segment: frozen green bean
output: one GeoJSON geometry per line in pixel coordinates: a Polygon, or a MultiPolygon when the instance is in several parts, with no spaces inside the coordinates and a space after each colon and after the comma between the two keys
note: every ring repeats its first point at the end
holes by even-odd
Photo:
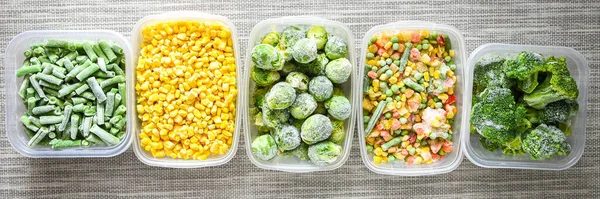
{"type": "Polygon", "coordinates": [[[102,140],[95,135],[94,134],[90,134],[84,138],[86,139],[86,140],[94,144],[105,144],[102,140]]]}
{"type": "Polygon", "coordinates": [[[64,131],[70,118],[73,111],[73,106],[69,105],[68,105],[66,106],[65,107],[64,116],[61,121],[58,128],[59,131],[64,131]]]}
{"type": "Polygon", "coordinates": [[[67,75],[66,74],[67,80],[73,79],[72,78],[77,76],[80,73],[89,67],[89,66],[94,65],[91,61],[87,60],[89,61],[84,62],[84,64],[79,65],[75,66],[67,75]]]}
{"type": "Polygon", "coordinates": [[[33,137],[29,140],[28,145],[29,147],[33,147],[35,146],[46,137],[49,132],[48,128],[46,127],[41,127],[33,137]]]}
{"type": "Polygon", "coordinates": [[[105,41],[100,41],[98,44],[102,51],[106,56],[109,59],[105,60],[108,62],[106,63],[111,63],[115,61],[117,58],[117,57],[113,51],[110,45],[105,41]]]}
{"type": "Polygon", "coordinates": [[[118,138],[111,134],[107,132],[103,129],[96,125],[94,125],[90,128],[90,132],[94,134],[99,137],[102,141],[109,145],[117,145],[119,142],[119,138],[118,138]]]}
{"type": "Polygon", "coordinates": [[[31,66],[22,67],[16,71],[16,74],[18,77],[33,73],[41,72],[42,70],[42,66],[38,65],[29,65],[31,66]]]}
{"type": "Polygon", "coordinates": [[[39,73],[35,75],[37,78],[43,80],[47,82],[55,85],[59,85],[63,83],[63,80],[54,76],[46,74],[40,73],[39,73]]]}
{"type": "Polygon", "coordinates": [[[92,122],[92,117],[85,117],[82,123],[82,133],[84,137],[87,137],[89,134],[89,129],[91,128],[92,122]]]}
{"type": "Polygon", "coordinates": [[[78,131],[78,128],[80,116],[76,114],[72,114],[70,122],[71,122],[70,131],[70,135],[71,139],[76,139],[78,131]]]}
{"type": "Polygon", "coordinates": [[[107,64],[105,59],[101,58],[97,61],[99,67],[101,71],[106,72],[107,72],[106,64],[107,64]]]}
{"type": "Polygon", "coordinates": [[[83,48],[86,54],[92,62],[96,62],[98,57],[93,49],[93,45],[89,43],[85,42],[82,45],[83,48]]]}
{"type": "Polygon", "coordinates": [[[63,79],[67,76],[65,76],[66,69],[61,67],[56,66],[58,67],[53,67],[52,75],[57,76],[55,77],[63,79]]]}
{"type": "Polygon", "coordinates": [[[116,110],[115,110],[113,115],[124,115],[126,111],[126,107],[123,105],[119,105],[116,110]]]}
{"type": "Polygon", "coordinates": [[[115,98],[115,93],[113,92],[108,92],[104,110],[106,116],[111,116],[114,110],[115,98]]]}
{"type": "Polygon", "coordinates": [[[87,92],[84,92],[78,95],[86,99],[93,101],[97,100],[96,99],[93,93],[89,91],[85,91],[87,92]]]}
{"type": "Polygon", "coordinates": [[[105,88],[112,85],[124,82],[125,81],[125,77],[123,76],[115,76],[115,77],[108,79],[105,80],[101,82],[100,83],[101,88],[105,88]]]}
{"type": "Polygon", "coordinates": [[[54,105],[47,105],[43,106],[39,106],[35,107],[32,109],[32,113],[35,115],[41,115],[54,111],[55,107],[54,105]]]}
{"type": "Polygon", "coordinates": [[[20,94],[21,98],[25,98],[25,97],[27,93],[27,87],[28,89],[30,84],[29,82],[29,78],[24,78],[19,90],[19,96],[20,94]]]}
{"type": "Polygon", "coordinates": [[[121,95],[122,99],[121,104],[126,104],[126,87],[125,83],[120,83],[119,82],[118,87],[119,92],[117,92],[121,95]]]}
{"type": "Polygon", "coordinates": [[[85,103],[88,101],[84,98],[80,97],[72,97],[71,99],[73,103],[73,105],[76,105],[85,103]]]}
{"type": "Polygon", "coordinates": [[[63,65],[64,67],[64,62],[69,61],[71,61],[75,59],[78,55],[77,51],[72,51],[74,52],[71,52],[57,61],[56,62],[55,64],[62,67],[63,65]]]}
{"type": "Polygon", "coordinates": [[[73,92],[82,85],[84,84],[80,82],[77,82],[77,83],[69,85],[66,85],[64,86],[58,91],[59,97],[63,97],[73,92]]]}
{"type": "Polygon", "coordinates": [[[92,64],[77,74],[76,77],[79,81],[82,81],[91,76],[97,71],[99,70],[99,66],[96,64],[92,64]]]}
{"type": "Polygon", "coordinates": [[[103,52],[99,45],[97,43],[93,45],[92,44],[92,48],[94,52],[95,52],[98,57],[99,58],[103,58],[104,60],[108,60],[108,59],[104,53],[103,52]]]}
{"type": "Polygon", "coordinates": [[[78,88],[75,90],[75,93],[79,95],[86,91],[90,88],[87,84],[84,84],[82,85],[78,88]]]}
{"type": "Polygon", "coordinates": [[[105,101],[106,100],[106,96],[95,77],[91,77],[86,80],[86,81],[93,93],[96,98],[98,103],[101,103],[105,101]]]}
{"type": "Polygon", "coordinates": [[[44,98],[46,97],[45,94],[41,88],[37,81],[36,75],[32,75],[29,77],[30,83],[36,92],[40,97],[44,98]]]}
{"type": "Polygon", "coordinates": [[[55,90],[60,90],[61,88],[61,86],[52,84],[47,82],[43,80],[39,80],[38,83],[42,88],[49,88],[55,90]]]}
{"type": "Polygon", "coordinates": [[[63,119],[66,116],[62,115],[55,115],[53,116],[40,116],[40,120],[41,124],[45,125],[52,124],[56,124],[61,123],[63,119]]]}

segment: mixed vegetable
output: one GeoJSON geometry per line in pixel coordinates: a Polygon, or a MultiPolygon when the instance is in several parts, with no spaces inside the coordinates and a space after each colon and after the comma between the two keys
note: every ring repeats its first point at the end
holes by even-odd
{"type": "Polygon", "coordinates": [[[172,21],[159,23],[143,27],[140,55],[136,69],[137,81],[135,87],[137,95],[137,110],[138,116],[142,123],[139,135],[141,147],[158,159],[167,156],[175,159],[194,159],[204,160],[213,155],[220,155],[228,152],[234,138],[235,128],[237,88],[236,83],[236,67],[231,30],[219,21],[172,21]]]}
{"type": "Polygon", "coordinates": [[[491,152],[501,150],[504,155],[522,155],[526,153],[534,160],[548,159],[558,155],[568,155],[572,147],[565,141],[570,134],[570,117],[576,114],[578,107],[576,100],[579,93],[575,80],[571,77],[564,58],[546,57],[534,52],[521,52],[513,59],[506,59],[498,57],[486,58],[479,61],[474,67],[473,102],[471,116],[471,132],[480,134],[479,139],[483,147],[491,152]]]}
{"type": "Polygon", "coordinates": [[[386,31],[375,34],[370,39],[367,46],[365,76],[363,88],[363,120],[365,124],[366,144],[367,151],[373,154],[374,163],[402,161],[408,164],[427,164],[438,161],[453,150],[452,136],[454,132],[452,128],[453,118],[457,114],[456,99],[454,92],[456,80],[454,73],[456,66],[453,60],[455,55],[448,35],[428,30],[407,30],[403,31],[386,31]]]}
{"type": "Polygon", "coordinates": [[[352,108],[343,91],[337,87],[348,80],[352,71],[352,64],[346,57],[348,50],[346,41],[335,35],[329,34],[323,26],[312,26],[306,30],[298,26],[288,26],[280,32],[274,31],[265,35],[259,43],[253,47],[251,56],[253,65],[251,69],[251,77],[256,86],[251,104],[251,113],[259,133],[251,145],[253,156],[264,161],[273,159],[276,155],[289,156],[295,156],[302,160],[309,160],[317,166],[324,166],[335,162],[343,152],[340,145],[345,138],[344,123],[350,116],[352,108]]]}
{"type": "Polygon", "coordinates": [[[126,120],[125,59],[122,48],[106,41],[94,42],[73,42],[61,40],[49,40],[42,44],[35,44],[30,46],[30,50],[24,52],[25,60],[23,66],[16,71],[16,75],[23,78],[23,82],[19,90],[19,94],[22,98],[27,110],[20,119],[30,140],[27,144],[30,148],[39,145],[49,146],[53,149],[76,147],[88,147],[92,145],[117,145],[126,134],[126,120]]]}

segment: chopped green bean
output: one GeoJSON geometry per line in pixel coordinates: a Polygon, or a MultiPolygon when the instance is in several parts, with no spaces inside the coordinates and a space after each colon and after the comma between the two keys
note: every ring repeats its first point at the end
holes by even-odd
{"type": "Polygon", "coordinates": [[[64,131],[67,125],[68,121],[69,121],[73,110],[72,111],[73,107],[74,106],[69,105],[65,106],[64,117],[62,119],[60,124],[58,128],[59,131],[64,131]]]}
{"type": "Polygon", "coordinates": [[[41,127],[33,137],[29,140],[28,145],[29,147],[33,147],[35,146],[46,137],[49,132],[48,128],[44,127],[41,127]]]}
{"type": "Polygon", "coordinates": [[[91,65],[80,72],[76,75],[76,78],[80,81],[82,81],[91,76],[97,71],[99,70],[99,66],[96,64],[91,64],[91,65]]]}
{"type": "Polygon", "coordinates": [[[383,112],[384,109],[387,103],[386,101],[380,101],[374,113],[371,117],[369,122],[364,132],[367,134],[371,133],[371,131],[374,127],[377,120],[379,120],[379,118],[383,112]]]}
{"type": "Polygon", "coordinates": [[[85,136],[85,139],[90,142],[94,144],[105,144],[102,140],[95,135],[94,134],[90,134],[87,136],[85,136]]]}
{"type": "Polygon", "coordinates": [[[52,124],[56,124],[61,123],[64,117],[64,115],[58,115],[56,116],[40,116],[40,122],[44,125],[52,124]]]}
{"type": "Polygon", "coordinates": [[[76,114],[72,114],[70,122],[71,122],[70,131],[70,135],[71,139],[76,139],[78,131],[78,128],[80,116],[76,114]]]}
{"type": "Polygon", "coordinates": [[[71,99],[73,103],[73,105],[76,105],[85,103],[88,101],[84,98],[78,97],[75,97],[71,98],[71,99]]]}
{"type": "Polygon", "coordinates": [[[69,85],[62,86],[64,87],[58,91],[59,97],[63,97],[71,93],[84,84],[80,82],[77,82],[77,83],[69,85]]]}
{"type": "Polygon", "coordinates": [[[117,58],[117,57],[113,51],[110,45],[105,41],[100,41],[98,44],[102,50],[102,51],[106,56],[109,59],[105,59],[109,62],[106,63],[111,63],[115,61],[117,58]]]}
{"type": "Polygon", "coordinates": [[[90,88],[87,84],[84,84],[82,85],[75,90],[75,92],[76,94],[81,95],[82,93],[86,91],[90,88]]]}
{"type": "Polygon", "coordinates": [[[103,58],[104,60],[108,60],[108,59],[104,53],[103,52],[99,45],[99,44],[96,43],[92,45],[92,48],[95,53],[98,57],[99,58],[103,58]]]}
{"type": "Polygon", "coordinates": [[[29,65],[31,66],[22,67],[16,71],[16,74],[18,77],[33,73],[36,73],[42,71],[42,67],[39,65],[29,65]]]}
{"type": "Polygon", "coordinates": [[[101,103],[105,101],[106,100],[106,96],[95,77],[91,77],[86,80],[86,81],[93,93],[96,98],[98,103],[101,103]]]}
{"type": "Polygon", "coordinates": [[[96,125],[94,125],[90,128],[90,132],[94,134],[99,137],[102,141],[109,145],[116,145],[119,143],[119,139],[111,134],[107,132],[103,129],[96,125]]]}
{"type": "Polygon", "coordinates": [[[21,98],[25,98],[27,93],[27,87],[28,89],[30,84],[29,82],[29,78],[27,77],[25,78],[24,78],[19,90],[19,96],[20,94],[21,98]]]}

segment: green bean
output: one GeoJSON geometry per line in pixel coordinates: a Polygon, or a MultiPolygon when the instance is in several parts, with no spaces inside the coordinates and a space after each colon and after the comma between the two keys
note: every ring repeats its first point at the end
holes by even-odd
{"type": "Polygon", "coordinates": [[[36,77],[49,83],[56,85],[61,85],[63,82],[63,80],[58,78],[54,76],[41,73],[37,73],[39,74],[36,74],[36,77]]]}
{"type": "Polygon", "coordinates": [[[19,96],[20,94],[21,98],[25,98],[27,93],[27,89],[28,89],[30,84],[29,82],[29,78],[27,77],[25,77],[22,82],[19,90],[19,96]]]}
{"type": "Polygon", "coordinates": [[[38,57],[38,60],[42,63],[51,63],[51,61],[46,57],[38,57]]]}
{"type": "Polygon", "coordinates": [[[59,115],[57,116],[40,116],[40,121],[43,125],[52,124],[56,124],[61,123],[64,117],[64,115],[59,115]]]}
{"type": "Polygon", "coordinates": [[[68,41],[60,40],[48,40],[45,45],[45,47],[56,48],[68,48],[70,46],[68,41]]]}
{"type": "MultiPolygon", "coordinates": [[[[120,130],[116,128],[110,128],[110,134],[115,135],[120,132],[120,130]]],[[[106,123],[109,124],[111,123],[106,123]]]]}
{"type": "Polygon", "coordinates": [[[48,60],[49,58],[50,62],[54,63],[58,61],[57,60],[59,59],[59,56],[55,54],[48,54],[48,60]]]}
{"type": "Polygon", "coordinates": [[[118,84],[118,88],[119,92],[117,92],[121,95],[122,99],[121,104],[126,104],[126,87],[125,83],[120,83],[118,84]]]}
{"type": "Polygon", "coordinates": [[[33,116],[29,116],[27,117],[30,122],[37,127],[41,127],[42,125],[39,119],[40,118],[37,118],[33,116]]]}
{"type": "Polygon", "coordinates": [[[46,105],[44,106],[38,106],[33,108],[32,111],[33,115],[41,115],[54,111],[55,107],[54,105],[46,105]]]}
{"type": "Polygon", "coordinates": [[[104,72],[102,71],[98,71],[94,73],[93,76],[99,78],[110,78],[115,77],[115,72],[111,71],[104,72]]]}
{"type": "Polygon", "coordinates": [[[115,76],[115,77],[105,80],[100,83],[100,86],[101,88],[105,88],[112,85],[124,82],[125,81],[125,77],[123,76],[115,76]]]}
{"type": "Polygon", "coordinates": [[[126,111],[126,107],[123,105],[119,105],[115,111],[114,111],[113,115],[124,115],[126,111]]]}
{"type": "Polygon", "coordinates": [[[63,79],[67,76],[65,76],[66,69],[61,67],[56,66],[58,67],[53,67],[52,75],[53,75],[59,78],[63,79]]]}
{"type": "Polygon", "coordinates": [[[78,128],[80,116],[76,114],[74,114],[71,116],[70,123],[71,121],[70,131],[70,135],[71,139],[76,139],[78,131],[77,126],[78,128]]]}
{"type": "Polygon", "coordinates": [[[83,112],[87,109],[90,109],[90,106],[86,106],[85,104],[77,104],[72,107],[72,111],[75,112],[79,113],[83,112]]]}
{"type": "Polygon", "coordinates": [[[37,65],[41,66],[42,63],[41,62],[37,57],[31,57],[29,60],[32,66],[33,65],[37,65]]]}
{"type": "Polygon", "coordinates": [[[79,95],[86,91],[90,88],[87,84],[83,84],[75,90],[75,93],[79,95]]]}
{"type": "Polygon", "coordinates": [[[86,62],[86,61],[90,59],[86,56],[84,55],[80,55],[78,56],[77,56],[75,60],[78,64],[82,64],[86,62]]]}
{"type": "Polygon", "coordinates": [[[94,100],[96,99],[93,93],[88,91],[84,92],[78,95],[89,100],[95,101],[94,100]]]}
{"type": "Polygon", "coordinates": [[[96,107],[90,107],[88,108],[83,111],[85,117],[86,116],[95,116],[96,114],[96,107]]]}
{"type": "Polygon", "coordinates": [[[85,103],[88,101],[84,98],[78,97],[75,97],[71,98],[71,99],[73,103],[73,105],[76,105],[85,103]]]}
{"type": "Polygon", "coordinates": [[[19,68],[16,72],[16,74],[18,77],[33,73],[36,73],[42,71],[42,67],[39,65],[29,65],[31,66],[27,66],[19,68]]]}
{"type": "Polygon", "coordinates": [[[125,126],[127,119],[125,118],[120,119],[117,123],[114,124],[115,128],[120,129],[121,129],[125,126]]]}
{"type": "Polygon", "coordinates": [[[82,123],[82,133],[84,137],[87,137],[89,134],[89,129],[91,128],[92,122],[92,117],[85,117],[82,123]]]}
{"type": "Polygon", "coordinates": [[[63,86],[58,92],[59,96],[58,94],[59,97],[63,97],[73,92],[82,85],[84,84],[80,82],[76,82],[78,83],[63,86]]]}
{"type": "Polygon", "coordinates": [[[106,100],[106,96],[104,92],[98,83],[98,82],[95,77],[91,77],[86,80],[86,81],[93,93],[96,98],[98,103],[101,103],[105,101],[106,100]]]}
{"type": "Polygon", "coordinates": [[[67,124],[69,121],[71,117],[71,115],[73,111],[73,106],[69,105],[68,105],[66,106],[65,107],[64,116],[61,121],[58,128],[59,131],[64,131],[66,128],[67,124]]]}
{"type": "Polygon", "coordinates": [[[421,92],[425,91],[425,88],[421,85],[413,81],[409,78],[404,78],[406,79],[403,79],[404,84],[409,87],[416,91],[421,92]]]}
{"type": "Polygon", "coordinates": [[[27,105],[28,111],[31,115],[34,107],[35,107],[37,100],[36,101],[35,97],[29,97],[27,100],[27,105]]]}
{"type": "Polygon", "coordinates": [[[44,62],[43,64],[42,62],[42,68],[43,68],[41,73],[43,74],[47,74],[48,75],[52,73],[53,69],[53,64],[44,62]]]}
{"type": "Polygon", "coordinates": [[[39,46],[37,47],[34,49],[33,48],[33,52],[34,56],[39,57],[44,57],[46,56],[45,51],[43,48],[44,47],[39,46]]]}
{"type": "MultiPolygon", "coordinates": [[[[114,64],[109,64],[109,66],[111,65],[115,65],[110,67],[113,69],[112,70],[114,71],[116,75],[123,75],[125,74],[123,70],[118,66],[114,64]]],[[[108,68],[108,66],[106,67],[108,68]]]]}
{"type": "Polygon", "coordinates": [[[38,83],[42,88],[49,88],[55,90],[60,90],[61,88],[61,86],[52,84],[47,82],[43,80],[39,80],[38,83]]]}
{"type": "Polygon", "coordinates": [[[120,104],[122,99],[121,95],[118,93],[116,93],[115,96],[114,103],[115,103],[113,107],[119,107],[120,104]]]}
{"type": "Polygon", "coordinates": [[[90,128],[90,132],[94,134],[99,137],[102,141],[109,145],[116,145],[119,143],[119,139],[111,134],[107,132],[103,129],[96,125],[94,125],[90,128]]]}
{"type": "Polygon", "coordinates": [[[117,124],[122,118],[123,120],[123,116],[119,115],[115,115],[117,116],[113,116],[109,121],[109,123],[113,124],[117,124]]]}
{"type": "Polygon", "coordinates": [[[117,58],[117,57],[113,51],[110,45],[105,41],[100,41],[98,44],[100,48],[101,48],[103,53],[105,54],[108,59],[106,59],[107,63],[109,63],[114,62],[117,58]]]}
{"type": "Polygon", "coordinates": [[[58,139],[54,139],[50,141],[51,148],[54,149],[67,148],[78,147],[82,146],[82,140],[66,140],[58,139]]]}
{"type": "Polygon", "coordinates": [[[63,64],[65,68],[69,71],[73,70],[74,66],[72,62],[70,61],[64,61],[63,64]]]}
{"type": "Polygon", "coordinates": [[[23,56],[24,54],[25,58],[27,58],[31,57],[33,53],[32,54],[32,50],[26,50],[25,52],[24,50],[23,56]]]}
{"type": "Polygon", "coordinates": [[[405,49],[402,55],[400,62],[399,68],[397,72],[401,73],[400,74],[404,73],[404,70],[408,61],[408,57],[412,46],[412,43],[408,42],[405,45],[405,49]]]}
{"type": "Polygon", "coordinates": [[[98,70],[99,70],[99,66],[96,64],[91,64],[91,65],[80,72],[76,75],[76,78],[80,81],[82,81],[91,76],[98,70]]]}
{"type": "Polygon", "coordinates": [[[64,67],[64,62],[67,61],[71,61],[75,59],[78,55],[77,51],[72,51],[74,52],[71,52],[57,61],[56,63],[57,65],[62,67],[63,65],[64,67]]]}
{"type": "Polygon", "coordinates": [[[56,138],[56,133],[52,131],[48,134],[48,138],[52,139],[56,138]]]}
{"type": "Polygon", "coordinates": [[[82,45],[83,48],[86,54],[92,62],[96,62],[98,57],[93,49],[93,46],[90,44],[86,42],[85,41],[82,45]]]}
{"type": "Polygon", "coordinates": [[[116,45],[111,45],[111,48],[114,53],[119,55],[123,55],[123,50],[120,46],[116,45]]]}
{"type": "Polygon", "coordinates": [[[24,115],[25,116],[21,116],[20,119],[21,123],[28,129],[33,130],[31,131],[37,132],[39,130],[39,126],[37,126],[30,121],[29,117],[28,117],[24,115]]]}
{"type": "Polygon", "coordinates": [[[90,134],[84,138],[86,139],[86,140],[94,144],[105,144],[102,140],[95,135],[94,134],[90,134]]]}
{"type": "Polygon", "coordinates": [[[105,113],[107,116],[111,116],[114,110],[115,98],[115,93],[113,92],[108,92],[107,94],[107,98],[104,110],[105,110],[105,113]]]}
{"type": "Polygon", "coordinates": [[[33,147],[35,146],[46,137],[49,132],[48,128],[44,127],[41,127],[33,137],[29,140],[28,145],[29,147],[33,147]]]}
{"type": "Polygon", "coordinates": [[[107,71],[106,64],[107,64],[105,59],[101,58],[99,59],[98,59],[97,63],[101,71],[105,72],[107,71]]]}
{"type": "Polygon", "coordinates": [[[402,142],[402,137],[396,137],[392,139],[385,143],[381,145],[381,147],[383,151],[387,151],[389,148],[402,142]]]}
{"type": "Polygon", "coordinates": [[[78,65],[76,66],[69,71],[66,76],[68,81],[69,80],[71,79],[87,68],[94,63],[88,60],[83,63],[84,64],[78,65]]]}
{"type": "Polygon", "coordinates": [[[369,134],[374,127],[377,120],[379,120],[379,118],[383,112],[384,109],[387,103],[386,101],[380,101],[374,113],[371,117],[369,122],[364,132],[366,133],[364,134],[369,134]]]}
{"type": "MultiPolygon", "coordinates": [[[[43,87],[42,90],[49,95],[58,95],[58,91],[54,89],[47,87],[43,87]]],[[[46,99],[45,97],[44,99],[46,99]]]]}
{"type": "Polygon", "coordinates": [[[104,60],[108,60],[108,59],[104,53],[103,52],[99,45],[99,44],[96,43],[92,45],[92,49],[98,57],[99,58],[103,58],[104,60]]]}

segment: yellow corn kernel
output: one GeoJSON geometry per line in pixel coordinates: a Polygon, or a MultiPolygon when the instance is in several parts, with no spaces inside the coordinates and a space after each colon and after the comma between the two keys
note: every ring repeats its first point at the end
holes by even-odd
{"type": "Polygon", "coordinates": [[[440,73],[437,69],[436,71],[434,71],[433,75],[434,73],[433,77],[434,75],[434,79],[440,79],[440,73]]]}
{"type": "Polygon", "coordinates": [[[450,57],[454,57],[455,55],[455,54],[454,50],[449,50],[449,55],[450,57]]]}
{"type": "Polygon", "coordinates": [[[373,159],[375,163],[381,163],[383,160],[384,159],[380,156],[374,156],[373,159]]]}
{"type": "Polygon", "coordinates": [[[429,81],[429,76],[430,78],[429,73],[430,72],[424,72],[423,75],[423,77],[426,82],[429,81]]]}

